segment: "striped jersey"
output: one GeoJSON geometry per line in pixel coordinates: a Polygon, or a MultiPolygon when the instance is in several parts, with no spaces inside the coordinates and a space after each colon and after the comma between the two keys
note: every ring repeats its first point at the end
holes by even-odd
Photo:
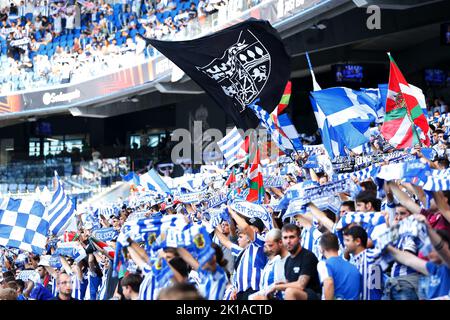
{"type": "Polygon", "coordinates": [[[144,277],[139,289],[139,300],[156,300],[159,290],[156,283],[156,279],[153,275],[153,273],[151,269],[151,266],[147,265],[142,269],[142,275],[143,273],[144,277]]]}
{"type": "Polygon", "coordinates": [[[100,265],[103,274],[102,279],[101,285],[98,291],[98,300],[105,300],[106,290],[107,286],[108,276],[109,269],[104,267],[103,265],[100,265]]]}
{"type": "Polygon", "coordinates": [[[273,284],[277,282],[285,281],[284,266],[287,256],[283,259],[279,254],[272,259],[268,261],[263,270],[260,283],[260,289],[265,290],[269,288],[273,284]]]}
{"type": "Polygon", "coordinates": [[[267,259],[263,251],[264,243],[265,242],[261,235],[255,233],[254,241],[244,249],[237,245],[233,244],[231,249],[232,253],[235,257],[241,257],[235,274],[235,284],[238,292],[243,292],[250,288],[257,291],[259,290],[261,273],[266,263],[267,259]]]}
{"type": "MultiPolygon", "coordinates": [[[[409,236],[403,236],[405,237],[401,237],[397,246],[397,249],[404,251],[408,251],[414,254],[417,254],[418,250],[418,244],[416,238],[409,236]]],[[[396,261],[395,261],[392,267],[391,272],[391,277],[395,278],[400,276],[404,276],[418,273],[415,270],[407,266],[401,264],[396,261]]]]}
{"type": "Polygon", "coordinates": [[[302,247],[314,253],[318,260],[321,260],[322,256],[319,249],[319,241],[322,234],[318,229],[317,227],[313,225],[314,226],[308,227],[310,228],[306,227],[302,228],[301,235],[301,243],[302,247]]]}
{"type": "Polygon", "coordinates": [[[198,269],[198,273],[200,281],[198,288],[202,296],[209,300],[223,300],[225,292],[228,282],[228,278],[225,271],[218,265],[214,273],[209,270],[198,269]]]}
{"type": "Polygon", "coordinates": [[[72,298],[79,300],[81,300],[81,282],[77,275],[74,272],[71,277],[72,277],[72,298]]]}
{"type": "Polygon", "coordinates": [[[357,255],[351,257],[350,262],[355,265],[362,276],[362,281],[361,300],[381,300],[383,293],[383,274],[381,266],[376,263],[376,260],[380,257],[381,253],[379,250],[373,249],[366,249],[357,255]]]}

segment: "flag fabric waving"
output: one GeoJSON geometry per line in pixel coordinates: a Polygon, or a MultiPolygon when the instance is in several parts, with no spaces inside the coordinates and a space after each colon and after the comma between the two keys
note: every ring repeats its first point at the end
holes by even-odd
{"type": "Polygon", "coordinates": [[[369,129],[371,124],[375,122],[377,118],[374,102],[366,93],[359,91],[343,87],[337,87],[311,92],[313,107],[318,125],[322,133],[322,137],[324,145],[330,157],[342,156],[346,155],[345,146],[349,150],[356,149],[370,140],[365,135],[369,129]]]}
{"type": "Polygon", "coordinates": [[[429,126],[426,118],[421,108],[417,95],[417,91],[411,88],[390,54],[388,53],[390,60],[390,72],[388,92],[386,103],[386,112],[383,125],[382,124],[381,133],[386,140],[393,146],[398,149],[402,149],[420,144],[421,145],[430,146],[429,130],[429,126]]]}
{"type": "Polygon", "coordinates": [[[258,121],[252,111],[245,107],[259,98],[266,111],[271,112],[279,102],[285,85],[289,78],[291,70],[290,65],[290,58],[277,31],[266,21],[252,18],[215,33],[201,38],[187,41],[161,41],[153,39],[144,39],[168,58],[181,69],[207,93],[232,119],[238,128],[246,130],[258,126],[258,121]]]}
{"type": "Polygon", "coordinates": [[[244,140],[236,127],[235,127],[229,132],[220,140],[217,143],[228,165],[229,164],[237,160],[238,154],[245,154],[242,149],[243,143],[244,145],[244,140]]]}
{"type": "Polygon", "coordinates": [[[150,191],[156,192],[156,193],[164,195],[168,194],[172,194],[172,191],[170,189],[160,176],[155,169],[151,169],[146,173],[142,175],[139,177],[141,185],[146,189],[150,191]]]}
{"type": "Polygon", "coordinates": [[[55,170],[55,176],[54,178],[57,186],[48,209],[48,214],[46,217],[49,223],[49,227],[52,234],[57,235],[61,234],[65,229],[70,219],[74,216],[76,211],[75,204],[70,197],[65,194],[63,186],[55,170]]]}
{"type": "Polygon", "coordinates": [[[249,192],[246,197],[246,201],[253,202],[261,203],[264,196],[263,178],[262,173],[260,168],[259,157],[259,149],[258,149],[254,158],[251,166],[249,170],[248,178],[249,182],[249,192]]]}
{"type": "Polygon", "coordinates": [[[0,205],[0,246],[17,248],[29,252],[42,255],[46,248],[48,229],[49,231],[49,223],[44,219],[45,209],[44,205],[40,202],[36,201],[21,199],[4,198],[0,205]]]}

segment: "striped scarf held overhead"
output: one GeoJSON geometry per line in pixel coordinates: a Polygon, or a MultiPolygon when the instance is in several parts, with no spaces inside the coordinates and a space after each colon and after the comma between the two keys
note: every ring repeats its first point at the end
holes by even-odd
{"type": "Polygon", "coordinates": [[[382,234],[387,229],[385,217],[379,212],[348,212],[334,226],[333,232],[337,235],[339,239],[342,244],[344,243],[343,238],[343,230],[351,224],[354,223],[358,224],[366,230],[369,238],[375,243],[380,234],[382,234]]]}
{"type": "Polygon", "coordinates": [[[386,248],[387,245],[391,245],[397,247],[398,243],[402,238],[409,237],[417,238],[419,241],[419,250],[422,255],[427,256],[432,249],[432,245],[430,239],[428,235],[426,224],[417,220],[416,220],[414,216],[410,216],[400,221],[400,222],[395,225],[387,229],[382,233],[378,236],[376,245],[379,250],[382,251],[386,248]]]}

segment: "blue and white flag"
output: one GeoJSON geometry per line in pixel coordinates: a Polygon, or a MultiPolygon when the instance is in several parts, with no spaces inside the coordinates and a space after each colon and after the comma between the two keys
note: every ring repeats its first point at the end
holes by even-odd
{"type": "Polygon", "coordinates": [[[251,109],[259,119],[261,124],[269,133],[271,135],[272,139],[276,144],[280,150],[289,155],[291,152],[296,150],[295,146],[294,146],[292,141],[289,140],[289,138],[285,137],[281,132],[276,126],[269,114],[269,113],[255,103],[248,105],[247,107],[251,109]]]}
{"type": "Polygon", "coordinates": [[[218,141],[217,144],[223,155],[226,160],[227,164],[229,164],[235,161],[240,152],[241,148],[244,143],[244,141],[240,133],[235,126],[231,131],[226,134],[225,137],[218,141]]]}
{"type": "Polygon", "coordinates": [[[42,254],[46,251],[47,236],[49,229],[49,222],[44,218],[45,208],[41,202],[29,200],[21,199],[4,198],[0,205],[0,246],[16,248],[37,254],[42,254]]]}
{"type": "Polygon", "coordinates": [[[159,194],[166,195],[172,194],[172,191],[170,189],[160,176],[155,169],[151,169],[146,173],[140,176],[140,182],[143,187],[148,190],[159,194]]]}
{"type": "Polygon", "coordinates": [[[296,151],[304,151],[304,148],[300,137],[295,127],[291,121],[288,115],[289,114],[283,113],[285,114],[278,115],[277,120],[278,118],[278,125],[280,129],[286,136],[290,141],[294,147],[296,151]]]}
{"type": "Polygon", "coordinates": [[[369,130],[371,123],[375,122],[378,116],[376,112],[376,102],[365,93],[347,88],[343,87],[337,87],[311,92],[313,107],[318,125],[321,131],[324,145],[330,157],[342,156],[346,155],[345,147],[349,150],[355,149],[368,142],[369,140],[365,134],[369,130]]]}
{"type": "Polygon", "coordinates": [[[379,123],[383,122],[384,120],[385,111],[386,107],[386,102],[388,90],[388,84],[380,84],[379,83],[378,88],[361,88],[361,91],[367,94],[370,98],[374,100],[374,104],[376,112],[378,117],[377,119],[379,123]]]}
{"type": "Polygon", "coordinates": [[[131,182],[136,185],[140,185],[140,181],[139,174],[138,176],[134,171],[130,172],[126,175],[125,176],[121,174],[122,179],[127,182],[131,182]]]}
{"type": "Polygon", "coordinates": [[[55,170],[55,180],[57,184],[57,187],[48,208],[48,213],[46,218],[49,223],[49,228],[53,235],[60,235],[64,231],[65,231],[70,219],[75,216],[76,209],[74,201],[68,196],[64,192],[63,186],[55,170]]]}

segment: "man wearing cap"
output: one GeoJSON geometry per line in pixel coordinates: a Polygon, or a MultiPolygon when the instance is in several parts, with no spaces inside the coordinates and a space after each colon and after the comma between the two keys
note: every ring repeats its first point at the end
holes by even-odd
{"type": "MultiPolygon", "coordinates": [[[[235,277],[236,297],[237,300],[248,300],[248,296],[260,290],[260,277],[265,265],[267,261],[267,258],[264,252],[264,239],[261,234],[265,227],[261,219],[257,218],[251,218],[248,222],[234,211],[228,205],[228,209],[231,216],[235,221],[240,231],[239,232],[247,235],[251,243],[244,249],[237,245],[230,242],[228,243],[234,257],[236,257],[235,262],[235,277]]],[[[219,240],[223,241],[219,236],[219,240]]]]}

